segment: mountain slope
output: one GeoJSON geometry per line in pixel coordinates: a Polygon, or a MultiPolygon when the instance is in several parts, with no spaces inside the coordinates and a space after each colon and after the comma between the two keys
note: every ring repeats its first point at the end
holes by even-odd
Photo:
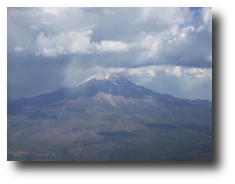
{"type": "Polygon", "coordinates": [[[169,95],[157,93],[117,76],[101,72],[91,77],[76,86],[68,88],[64,88],[54,92],[30,98],[24,98],[8,103],[8,159],[13,160],[122,160],[164,160],[167,155],[168,160],[211,160],[212,138],[212,103],[208,101],[198,100],[193,101],[184,99],[179,99],[169,95]]]}

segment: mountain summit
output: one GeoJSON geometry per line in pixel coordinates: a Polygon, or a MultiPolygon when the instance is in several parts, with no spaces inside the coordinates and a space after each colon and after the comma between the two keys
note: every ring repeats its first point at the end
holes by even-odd
{"type": "Polygon", "coordinates": [[[116,75],[114,75],[107,73],[102,72],[98,72],[98,73],[88,78],[81,83],[74,87],[67,89],[71,92],[78,95],[80,97],[82,96],[89,97],[98,93],[103,93],[118,96],[128,97],[131,98],[135,98],[139,97],[140,98],[144,98],[144,95],[149,95],[153,94],[153,92],[141,86],[139,86],[126,79],[120,77],[116,75]]]}
{"type": "Polygon", "coordinates": [[[94,75],[91,76],[86,79],[82,82],[77,85],[77,86],[81,84],[85,83],[92,80],[102,80],[106,81],[104,80],[114,81],[120,79],[120,77],[116,75],[111,75],[113,74],[106,73],[102,71],[100,71],[94,75]]]}
{"type": "Polygon", "coordinates": [[[108,80],[113,81],[117,79],[119,79],[121,78],[116,75],[112,75],[108,73],[103,73],[105,72],[101,71],[96,74],[88,78],[84,81],[83,82],[83,83],[88,81],[91,80],[95,79],[96,80],[108,80]]]}

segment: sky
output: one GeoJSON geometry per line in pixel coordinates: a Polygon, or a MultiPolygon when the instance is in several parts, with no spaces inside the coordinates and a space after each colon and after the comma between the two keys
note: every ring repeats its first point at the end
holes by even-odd
{"type": "Polygon", "coordinates": [[[16,99],[24,97],[30,97],[45,93],[52,92],[63,87],[75,86],[97,72],[102,71],[117,75],[130,80],[135,83],[159,93],[169,94],[179,98],[194,99],[204,99],[212,101],[212,8],[206,8],[8,8],[7,15],[7,55],[8,99],[16,99]]]}

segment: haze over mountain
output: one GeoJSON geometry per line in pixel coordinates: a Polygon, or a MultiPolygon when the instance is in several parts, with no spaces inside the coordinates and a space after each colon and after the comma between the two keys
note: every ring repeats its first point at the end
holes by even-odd
{"type": "Polygon", "coordinates": [[[170,95],[157,93],[143,87],[139,86],[128,80],[108,73],[100,72],[80,83],[75,86],[61,89],[51,93],[44,94],[30,98],[22,98],[18,100],[8,102],[8,160],[62,160],[117,161],[140,161],[163,160],[212,160],[212,102],[204,100],[194,100],[180,99],[170,95]]]}

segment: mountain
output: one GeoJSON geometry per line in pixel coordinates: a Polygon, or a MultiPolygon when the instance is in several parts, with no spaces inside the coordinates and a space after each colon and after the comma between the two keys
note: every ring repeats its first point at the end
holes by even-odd
{"type": "Polygon", "coordinates": [[[69,88],[63,88],[55,92],[44,94],[30,98],[24,98],[14,101],[8,102],[8,160],[71,160],[82,161],[86,160],[91,161],[140,161],[163,160],[212,160],[212,103],[205,100],[193,100],[181,99],[165,94],[160,94],[135,84],[128,80],[115,75],[99,72],[77,85],[69,88]]]}

